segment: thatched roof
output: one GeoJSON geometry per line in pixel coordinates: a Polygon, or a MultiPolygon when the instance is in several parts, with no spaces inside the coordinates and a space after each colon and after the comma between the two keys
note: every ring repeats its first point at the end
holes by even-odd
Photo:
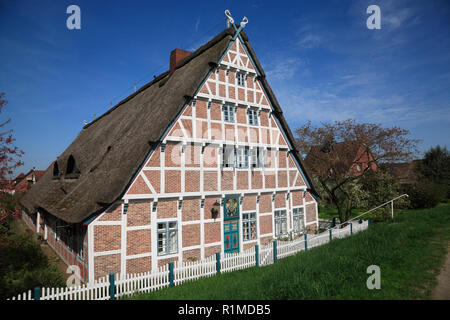
{"type": "MultiPolygon", "coordinates": [[[[63,177],[55,179],[53,175],[54,166],[48,168],[42,178],[22,197],[21,203],[27,211],[43,210],[69,223],[78,223],[92,215],[102,211],[111,204],[122,197],[135,174],[140,168],[151,149],[160,142],[163,134],[181,110],[184,104],[193,97],[194,93],[208,73],[218,62],[236,31],[231,26],[179,63],[173,73],[165,72],[116,105],[104,114],[85,126],[72,143],[57,159],[56,163],[63,177]],[[80,173],[76,179],[63,178],[70,155],[74,158],[80,173]]],[[[248,41],[247,35],[241,30],[241,35],[261,73],[261,80],[274,105],[276,113],[292,145],[294,140],[271,89],[265,79],[265,75],[248,41]]],[[[297,152],[293,153],[301,164],[301,159],[297,152]]]]}

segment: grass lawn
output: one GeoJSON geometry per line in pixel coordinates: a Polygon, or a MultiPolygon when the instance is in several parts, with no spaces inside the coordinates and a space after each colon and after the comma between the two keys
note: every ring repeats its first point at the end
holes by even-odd
{"type": "Polygon", "coordinates": [[[450,204],[445,204],[429,210],[410,210],[405,213],[396,214],[394,221],[379,223],[372,223],[369,230],[357,234],[350,238],[334,240],[329,244],[278,261],[273,265],[258,268],[254,267],[244,270],[223,274],[146,294],[136,294],[131,299],[214,299],[228,300],[241,299],[429,299],[436,283],[435,279],[445,259],[447,245],[450,240],[450,204]],[[369,290],[366,286],[367,276],[367,267],[371,265],[378,265],[381,270],[381,290],[369,290]]]}

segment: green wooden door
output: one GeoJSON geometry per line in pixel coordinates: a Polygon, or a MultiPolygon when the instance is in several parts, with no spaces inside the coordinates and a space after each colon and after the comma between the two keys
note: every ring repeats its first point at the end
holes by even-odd
{"type": "Polygon", "coordinates": [[[239,222],[237,221],[235,222],[229,222],[224,224],[224,252],[226,253],[239,252],[239,222]]]}
{"type": "Polygon", "coordinates": [[[239,252],[239,213],[238,196],[226,196],[224,203],[224,252],[228,253],[235,252],[239,252]]]}

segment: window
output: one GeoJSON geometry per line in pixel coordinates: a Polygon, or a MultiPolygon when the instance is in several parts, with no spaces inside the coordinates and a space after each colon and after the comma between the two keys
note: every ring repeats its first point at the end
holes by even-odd
{"type": "Polygon", "coordinates": [[[169,222],[159,222],[157,225],[157,229],[158,251],[158,255],[165,255],[170,254],[177,253],[178,249],[178,237],[177,222],[173,221],[169,222]]]}
{"type": "Polygon", "coordinates": [[[224,145],[223,150],[223,166],[226,167],[234,167],[235,165],[235,150],[234,146],[226,145],[224,145]]]}
{"type": "Polygon", "coordinates": [[[78,177],[79,173],[80,175],[80,170],[77,168],[74,157],[71,155],[70,155],[67,162],[66,175],[67,178],[74,177],[78,177]]]}
{"type": "Polygon", "coordinates": [[[275,236],[277,237],[288,234],[287,233],[287,221],[286,210],[275,210],[274,221],[275,219],[275,236]]]}
{"type": "Polygon", "coordinates": [[[248,124],[257,126],[258,124],[258,110],[256,109],[247,109],[248,120],[248,124]]]}
{"type": "Polygon", "coordinates": [[[294,233],[303,233],[305,229],[304,220],[304,208],[302,207],[298,207],[300,208],[294,208],[293,211],[293,229],[294,233]]]}
{"type": "Polygon", "coordinates": [[[245,241],[257,239],[256,220],[256,214],[257,213],[254,212],[250,213],[243,213],[242,216],[243,237],[244,242],[245,241]]]}
{"type": "Polygon", "coordinates": [[[244,74],[240,72],[236,72],[237,85],[240,86],[244,87],[245,85],[245,74],[244,74]]]}
{"type": "Polygon", "coordinates": [[[234,118],[234,107],[230,105],[225,105],[222,107],[223,113],[223,118],[225,122],[229,122],[233,123],[235,122],[234,118]]]}
{"type": "Polygon", "coordinates": [[[248,158],[249,154],[249,147],[239,147],[237,150],[237,167],[240,168],[248,168],[249,162],[248,158]]]}
{"type": "Polygon", "coordinates": [[[59,178],[61,174],[59,170],[58,164],[57,161],[55,161],[53,167],[53,178],[59,178]]]}
{"type": "Polygon", "coordinates": [[[361,168],[360,164],[357,164],[356,167],[358,172],[362,171],[361,170],[361,168]]]}
{"type": "Polygon", "coordinates": [[[264,168],[265,158],[265,150],[263,149],[259,149],[258,147],[258,156],[257,154],[258,162],[258,167],[263,168],[264,168]]]}

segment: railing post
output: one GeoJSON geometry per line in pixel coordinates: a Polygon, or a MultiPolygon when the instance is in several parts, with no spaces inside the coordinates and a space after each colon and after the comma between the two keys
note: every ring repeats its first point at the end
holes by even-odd
{"type": "Polygon", "coordinates": [[[173,287],[174,285],[174,268],[173,261],[170,261],[169,264],[169,275],[170,287],[173,287]]]}
{"type": "Polygon", "coordinates": [[[109,275],[109,281],[110,285],[109,288],[110,300],[115,300],[115,280],[114,273],[111,272],[109,275]]]}
{"type": "Polygon", "coordinates": [[[331,242],[332,238],[332,229],[329,229],[329,239],[331,242]]]}
{"type": "Polygon", "coordinates": [[[352,222],[350,222],[350,234],[352,235],[353,234],[353,230],[351,229],[353,229],[352,225],[353,227],[352,222]]]}
{"type": "Polygon", "coordinates": [[[255,246],[255,261],[256,263],[255,262],[256,267],[259,267],[259,246],[257,243],[255,246]]]}
{"type": "Polygon", "coordinates": [[[41,291],[40,287],[35,287],[34,290],[34,300],[40,300],[41,296],[41,291]]]}
{"type": "Polygon", "coordinates": [[[273,262],[274,264],[277,260],[277,242],[275,239],[273,242],[273,262]]]}
{"type": "Polygon", "coordinates": [[[307,233],[304,234],[305,246],[305,251],[309,250],[308,249],[307,238],[307,233]]]}
{"type": "Polygon", "coordinates": [[[218,273],[222,272],[220,270],[220,252],[217,252],[216,255],[216,272],[218,273]]]}
{"type": "Polygon", "coordinates": [[[393,201],[391,201],[391,211],[392,219],[394,219],[394,210],[393,201]]]}

